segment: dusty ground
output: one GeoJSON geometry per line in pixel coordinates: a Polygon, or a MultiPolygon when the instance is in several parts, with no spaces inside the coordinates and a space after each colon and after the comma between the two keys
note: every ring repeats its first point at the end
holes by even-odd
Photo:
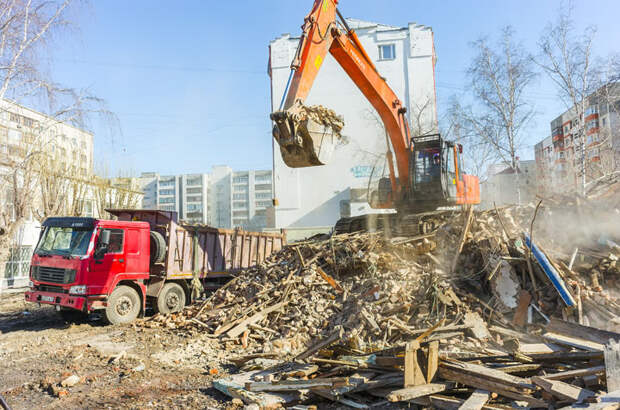
{"type": "Polygon", "coordinates": [[[0,393],[13,409],[52,408],[223,408],[231,406],[228,398],[212,388],[213,372],[217,371],[219,375],[225,374],[228,369],[220,364],[223,358],[210,348],[210,341],[199,334],[181,336],[170,332],[130,325],[124,326],[103,326],[99,321],[90,319],[70,323],[65,321],[50,307],[23,303],[23,294],[0,295],[0,393]],[[72,375],[78,376],[80,380],[74,387],[61,387],[60,382],[72,375]]]}

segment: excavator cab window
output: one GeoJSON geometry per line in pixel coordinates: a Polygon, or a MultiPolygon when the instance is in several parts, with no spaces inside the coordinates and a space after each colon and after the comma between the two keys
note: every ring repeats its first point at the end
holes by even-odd
{"type": "Polygon", "coordinates": [[[415,173],[415,182],[418,184],[426,184],[440,181],[441,175],[441,161],[440,150],[437,148],[424,148],[416,150],[415,173]]]}

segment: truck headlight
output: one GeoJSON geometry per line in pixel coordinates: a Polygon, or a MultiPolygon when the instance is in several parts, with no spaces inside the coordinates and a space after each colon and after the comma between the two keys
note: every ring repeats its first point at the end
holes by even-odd
{"type": "Polygon", "coordinates": [[[69,292],[71,294],[79,295],[83,295],[87,293],[87,286],[85,285],[76,285],[70,287],[69,292]]]}
{"type": "Polygon", "coordinates": [[[30,280],[28,283],[28,287],[32,289],[32,287],[33,289],[35,285],[34,285],[33,281],[30,280]]]}

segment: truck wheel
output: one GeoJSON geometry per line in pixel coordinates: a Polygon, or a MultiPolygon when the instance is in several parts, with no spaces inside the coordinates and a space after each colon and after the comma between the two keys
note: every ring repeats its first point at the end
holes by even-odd
{"type": "Polygon", "coordinates": [[[129,323],[136,319],[140,311],[140,298],[136,290],[129,286],[122,285],[117,287],[116,287],[108,299],[107,307],[104,314],[106,319],[109,323],[114,325],[118,324],[129,323]]]}
{"type": "Polygon", "coordinates": [[[182,311],[185,306],[186,296],[182,287],[176,283],[171,282],[164,285],[157,299],[157,311],[163,314],[167,314],[182,311]]]}
{"type": "Polygon", "coordinates": [[[156,231],[150,231],[150,262],[151,264],[163,262],[165,256],[166,246],[166,242],[163,235],[156,231]]]}

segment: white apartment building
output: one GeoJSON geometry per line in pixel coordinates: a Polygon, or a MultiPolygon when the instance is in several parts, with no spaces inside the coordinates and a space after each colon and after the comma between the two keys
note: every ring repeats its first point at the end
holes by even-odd
{"type": "Polygon", "coordinates": [[[146,209],[157,209],[171,211],[176,211],[181,219],[191,223],[204,224],[208,224],[208,198],[209,174],[187,174],[172,176],[161,176],[156,173],[142,173],[140,179],[141,185],[144,192],[144,197],[142,203],[142,207],[146,209]]]}
{"type": "Polygon", "coordinates": [[[229,166],[214,166],[209,174],[193,174],[170,176],[161,176],[155,173],[143,173],[141,179],[144,192],[143,207],[147,209],[159,209],[176,211],[181,219],[191,223],[200,223],[222,228],[240,227],[245,229],[260,230],[267,225],[267,208],[272,207],[272,170],[233,171],[229,166]]]}
{"type": "Polygon", "coordinates": [[[0,100],[0,165],[5,165],[8,159],[27,153],[38,152],[45,152],[57,160],[62,168],[72,170],[72,175],[86,177],[93,174],[93,151],[94,147],[93,134],[36,111],[6,100],[0,100]]]}
{"type": "MultiPolygon", "coordinates": [[[[333,57],[329,54],[324,61],[306,101],[306,105],[322,105],[333,110],[344,118],[345,125],[342,133],[350,142],[337,147],[328,165],[304,168],[290,168],[283,162],[278,145],[274,143],[274,197],[278,203],[272,215],[274,228],[332,226],[341,217],[341,209],[346,213],[367,213],[371,208],[359,201],[359,191],[367,192],[370,178],[374,181],[385,174],[385,154],[387,150],[385,132],[377,113],[333,57]]],[[[436,132],[437,124],[434,66],[436,61],[432,28],[413,23],[405,27],[398,27],[347,18],[348,25],[355,30],[362,44],[378,69],[407,109],[409,119],[415,119],[415,123],[410,124],[413,133],[426,134],[436,132]]],[[[300,38],[286,34],[271,41],[269,47],[269,70],[271,79],[272,111],[278,111],[290,72],[290,66],[300,38]]]]}

